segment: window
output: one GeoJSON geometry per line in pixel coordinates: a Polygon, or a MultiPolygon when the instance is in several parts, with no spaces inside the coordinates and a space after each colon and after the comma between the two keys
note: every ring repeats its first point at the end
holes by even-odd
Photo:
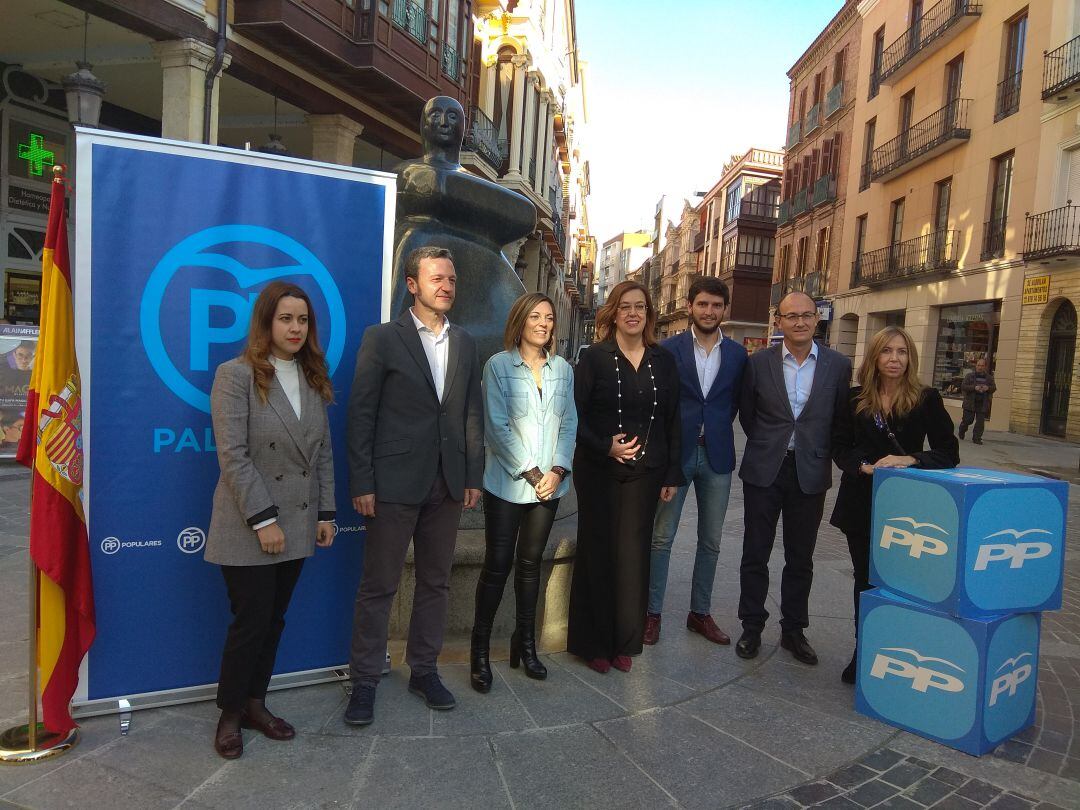
{"type": "Polygon", "coordinates": [[[838,85],[843,81],[845,68],[846,56],[846,47],[837,52],[834,57],[833,76],[832,86],[834,87],[838,85]]]}
{"type": "Polygon", "coordinates": [[[723,241],[720,264],[721,266],[721,271],[726,272],[733,270],[735,265],[737,241],[737,236],[733,236],[723,241]]]}
{"type": "Polygon", "coordinates": [[[885,32],[884,25],[875,32],[873,37],[871,70],[870,79],[870,87],[868,99],[872,99],[878,95],[879,89],[880,75],[883,59],[883,55],[885,44],[885,32]]]}
{"type": "Polygon", "coordinates": [[[890,219],[891,223],[890,234],[890,245],[895,245],[901,241],[905,203],[905,198],[900,198],[892,202],[891,207],[890,219]]]}
{"type": "Polygon", "coordinates": [[[864,146],[859,188],[860,192],[869,188],[871,180],[872,157],[874,148],[874,143],[876,132],[876,118],[870,120],[865,124],[864,139],[864,146]]]}
{"type": "Polygon", "coordinates": [[[960,388],[965,374],[974,368],[975,360],[986,357],[992,363],[996,353],[1001,305],[1001,301],[986,301],[952,307],[942,307],[939,311],[939,326],[933,374],[933,385],[940,390],[943,396],[961,398],[962,394],[960,388]]]}
{"type": "Polygon", "coordinates": [[[912,0],[909,20],[911,32],[910,42],[912,47],[919,47],[921,36],[921,24],[923,16],[923,0],[912,0]]]}
{"type": "Polygon", "coordinates": [[[774,261],[774,238],[766,236],[753,234],[746,234],[738,236],[738,243],[737,266],[771,269],[774,261]]]}
{"type": "Polygon", "coordinates": [[[796,277],[800,278],[805,276],[808,258],[809,246],[809,237],[802,237],[798,240],[797,247],[795,264],[796,262],[795,273],[796,277]]]}
{"type": "Polygon", "coordinates": [[[862,260],[862,256],[865,251],[865,238],[867,226],[867,215],[865,214],[858,217],[855,222],[855,233],[854,256],[852,286],[860,284],[860,269],[862,260]]]}
{"type": "Polygon", "coordinates": [[[786,283],[790,277],[790,262],[791,244],[786,244],[781,246],[777,266],[778,271],[777,280],[780,283],[786,283]]]}
{"type": "Polygon", "coordinates": [[[964,57],[962,53],[946,65],[945,80],[945,90],[944,97],[946,105],[960,98],[964,63],[964,57]]]}
{"type": "Polygon", "coordinates": [[[821,102],[824,93],[823,89],[824,85],[824,70],[814,76],[813,83],[813,104],[816,105],[821,102]]]}
{"type": "Polygon", "coordinates": [[[933,224],[933,230],[938,231],[948,230],[949,213],[951,198],[951,177],[936,183],[935,188],[934,217],[933,224]]]}
{"type": "Polygon", "coordinates": [[[1013,172],[1014,154],[1011,152],[996,158],[992,161],[992,186],[990,204],[990,216],[985,227],[982,259],[999,258],[1004,254],[1004,245],[1008,211],[1011,198],[1011,188],[1013,172]]]}
{"type": "Polygon", "coordinates": [[[741,201],[742,181],[740,178],[729,185],[726,192],[725,211],[725,225],[737,218],[741,201]]]}
{"type": "Polygon", "coordinates": [[[824,276],[826,274],[829,255],[830,227],[824,227],[819,230],[817,238],[815,261],[815,270],[824,276]]]}
{"type": "Polygon", "coordinates": [[[1005,33],[1005,55],[1001,80],[998,85],[995,112],[995,122],[1010,116],[1018,110],[1026,36],[1027,14],[1026,10],[1006,24],[1005,33]]]}

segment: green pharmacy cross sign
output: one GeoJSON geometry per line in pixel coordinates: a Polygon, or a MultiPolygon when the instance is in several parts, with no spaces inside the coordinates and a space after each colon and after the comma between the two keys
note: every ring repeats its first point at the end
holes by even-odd
{"type": "Polygon", "coordinates": [[[55,153],[45,148],[43,135],[31,132],[29,136],[29,144],[18,144],[18,158],[28,161],[29,174],[33,176],[42,176],[44,165],[54,165],[55,153]]]}

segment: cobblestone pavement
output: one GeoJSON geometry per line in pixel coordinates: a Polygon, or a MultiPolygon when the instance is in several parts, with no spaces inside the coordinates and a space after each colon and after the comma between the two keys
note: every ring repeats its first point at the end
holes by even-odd
{"type": "MultiPolygon", "coordinates": [[[[818,667],[804,667],[778,648],[778,630],[765,631],[761,656],[749,662],[684,630],[696,521],[695,501],[689,497],[675,547],[660,643],[635,659],[633,672],[598,675],[567,654],[545,655],[550,679],[531,682],[499,661],[493,691],[483,697],[469,689],[467,667],[451,662],[440,669],[460,703],[454,712],[431,712],[406,691],[407,670],[396,667],[379,688],[374,725],[357,730],[342,723],[345,689],[334,683],[272,693],[270,706],[300,729],[293,743],[276,743],[248,734],[243,759],[225,764],[210,747],[217,710],[208,702],[139,711],[122,737],[115,716],[85,719],[82,742],[72,753],[36,766],[0,767],[0,807],[206,808],[211,807],[645,807],[864,808],[1080,808],[1080,517],[1080,497],[1073,495],[1064,610],[1044,616],[1036,725],[982,758],[972,757],[861,716],[853,710],[852,690],[838,680],[852,650],[851,569],[842,535],[823,525],[817,551],[809,637],[822,659],[818,667]]],[[[0,467],[0,589],[7,609],[0,619],[0,728],[25,721],[27,478],[0,467]]],[[[989,432],[983,447],[962,443],[964,465],[1044,470],[1067,480],[1075,477],[1077,446],[989,432]]],[[[741,486],[733,485],[713,600],[713,613],[721,627],[735,634],[742,517],[741,486]]],[[[778,581],[773,581],[770,610],[777,614],[778,581]]]]}

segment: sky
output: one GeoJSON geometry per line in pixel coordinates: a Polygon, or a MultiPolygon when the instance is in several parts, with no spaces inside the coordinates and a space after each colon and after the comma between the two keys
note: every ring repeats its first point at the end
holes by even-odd
{"type": "Polygon", "coordinates": [[[724,162],[752,147],[780,150],[785,139],[789,91],[787,72],[843,4],[840,0],[575,0],[579,56],[588,63],[586,81],[588,124],[584,151],[590,164],[591,194],[588,204],[590,230],[600,243],[625,230],[650,229],[657,201],[663,193],[687,198],[696,191],[706,192],[719,180],[724,162]]]}

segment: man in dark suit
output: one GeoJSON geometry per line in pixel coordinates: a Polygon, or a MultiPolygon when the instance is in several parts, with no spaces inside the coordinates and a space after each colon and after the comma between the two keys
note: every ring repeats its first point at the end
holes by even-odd
{"type": "Polygon", "coordinates": [[[456,700],[441,682],[436,665],[445,630],[451,566],[461,508],[473,508],[479,501],[484,462],[481,370],[474,341],[462,328],[451,325],[446,316],[454,303],[456,278],[451,254],[444,248],[426,247],[410,252],[405,265],[406,284],[415,302],[394,322],[369,327],[362,340],[349,402],[348,441],[351,492],[355,509],[368,518],[363,575],[356,600],[349,669],[354,688],[344,718],[351,725],[372,723],[375,692],[384,663],[389,615],[411,538],[414,544],[416,583],[407,647],[407,662],[412,670],[408,690],[423,697],[430,708],[452,709],[456,700]]]}
{"type": "Polygon", "coordinates": [[[847,402],[852,370],[850,359],[813,341],[818,316],[815,302],[803,292],[792,292],[779,301],[774,322],[783,334],[783,342],[749,357],[741,391],[739,419],[748,437],[739,474],[744,483],[744,544],[740,571],[741,589],[739,616],[744,628],[735,650],[741,658],[753,658],[758,654],[762,633],[769,615],[765,605],[769,584],[768,564],[775,539],[777,520],[783,514],[784,565],[781,588],[781,646],[804,664],[817,664],[817,656],[803,632],[809,623],[808,604],[813,575],[813,554],[826,494],[831,485],[831,438],[838,421],[847,419],[847,402]]]}
{"type": "Polygon", "coordinates": [[[725,283],[717,278],[705,277],[693,282],[686,297],[691,328],[663,342],[662,346],[674,355],[680,378],[680,406],[682,437],[682,466],[687,485],[678,488],[674,499],[659,504],[654,524],[650,568],[649,600],[643,640],[647,645],[658,642],[671,548],[689,487],[693,483],[698,508],[697,544],[687,628],[718,644],[730,644],[730,637],[716,625],[711,615],[711,598],[722,532],[730,494],[731,474],[735,466],[733,423],[738,405],[738,394],[747,357],[746,349],[721,333],[720,326],[726,315],[731,296],[725,283]]]}

